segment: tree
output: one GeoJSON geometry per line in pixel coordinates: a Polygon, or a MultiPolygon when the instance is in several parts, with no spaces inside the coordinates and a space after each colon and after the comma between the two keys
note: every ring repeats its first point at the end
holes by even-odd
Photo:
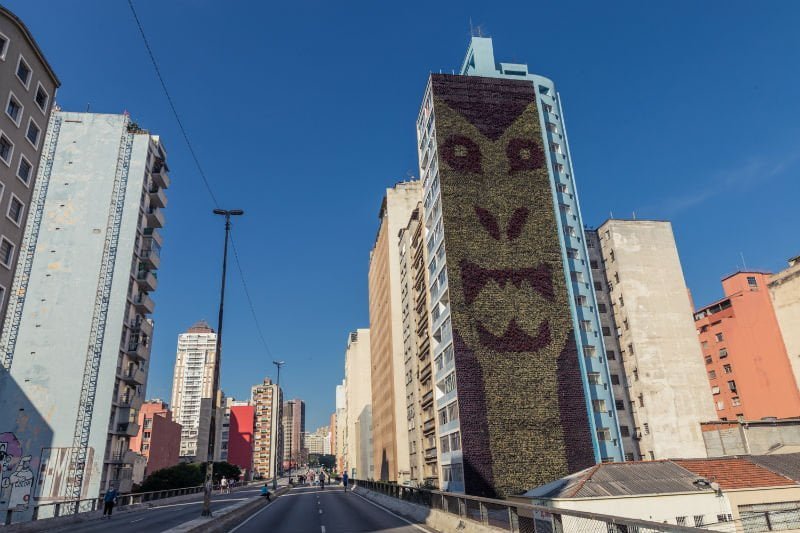
{"type": "MultiPolygon", "coordinates": [[[[136,492],[146,492],[191,487],[204,485],[206,463],[180,463],[180,464],[153,472],[147,477],[136,492]]],[[[223,476],[229,479],[239,479],[241,472],[240,467],[224,462],[214,462],[214,483],[218,484],[223,476]]]]}

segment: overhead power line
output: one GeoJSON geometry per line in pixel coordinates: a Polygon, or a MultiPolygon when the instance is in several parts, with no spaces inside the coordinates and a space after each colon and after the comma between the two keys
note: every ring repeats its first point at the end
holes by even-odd
{"type": "MultiPolygon", "coordinates": [[[[203,183],[210,197],[215,208],[219,208],[219,204],[185,127],[181,119],[174,101],[168,89],[157,60],[147,37],[132,0],[128,0],[129,6],[145,47],[165,96],[176,121],[203,183]]],[[[236,246],[231,235],[231,242],[237,267],[252,317],[260,340],[269,357],[273,357],[267,344],[260,325],[241,264],[236,246]]]]}

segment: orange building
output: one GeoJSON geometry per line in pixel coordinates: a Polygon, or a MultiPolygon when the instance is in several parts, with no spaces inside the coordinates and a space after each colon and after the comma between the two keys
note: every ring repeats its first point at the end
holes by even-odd
{"type": "Polygon", "coordinates": [[[756,420],[767,417],[787,418],[800,416],[800,392],[795,380],[768,289],[769,275],[755,272],[739,272],[722,280],[725,298],[696,311],[695,319],[715,407],[720,420],[756,420]]]}
{"type": "Polygon", "coordinates": [[[173,466],[179,463],[179,458],[181,431],[181,425],[172,420],[172,414],[167,405],[160,400],[151,400],[144,402],[140,410],[138,419],[139,431],[137,435],[130,440],[130,450],[139,453],[147,458],[147,464],[144,477],[157,470],[173,466]]]}

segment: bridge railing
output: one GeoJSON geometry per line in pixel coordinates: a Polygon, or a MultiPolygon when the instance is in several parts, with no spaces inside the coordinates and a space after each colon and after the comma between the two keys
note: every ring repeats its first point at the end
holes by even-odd
{"type": "MultiPolygon", "coordinates": [[[[564,532],[619,533],[669,533],[702,531],[702,529],[636,519],[572,510],[541,506],[508,500],[500,500],[432,490],[374,481],[355,480],[353,485],[387,496],[449,514],[459,518],[512,533],[560,533],[564,532]]],[[[729,528],[715,528],[719,531],[734,531],[733,527],[729,528]]]]}

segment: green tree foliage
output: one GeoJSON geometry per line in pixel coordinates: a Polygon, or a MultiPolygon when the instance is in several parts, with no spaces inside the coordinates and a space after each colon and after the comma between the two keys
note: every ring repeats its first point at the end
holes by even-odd
{"type": "Polygon", "coordinates": [[[313,467],[323,467],[327,470],[332,472],[335,467],[336,463],[336,458],[334,455],[314,454],[309,454],[309,465],[313,467]]]}
{"type": "MultiPolygon", "coordinates": [[[[146,492],[191,487],[202,485],[205,479],[206,463],[181,463],[171,467],[155,471],[147,477],[136,492],[146,492]]],[[[240,467],[224,462],[214,462],[214,483],[218,484],[223,476],[229,479],[239,479],[241,472],[240,467]]]]}

